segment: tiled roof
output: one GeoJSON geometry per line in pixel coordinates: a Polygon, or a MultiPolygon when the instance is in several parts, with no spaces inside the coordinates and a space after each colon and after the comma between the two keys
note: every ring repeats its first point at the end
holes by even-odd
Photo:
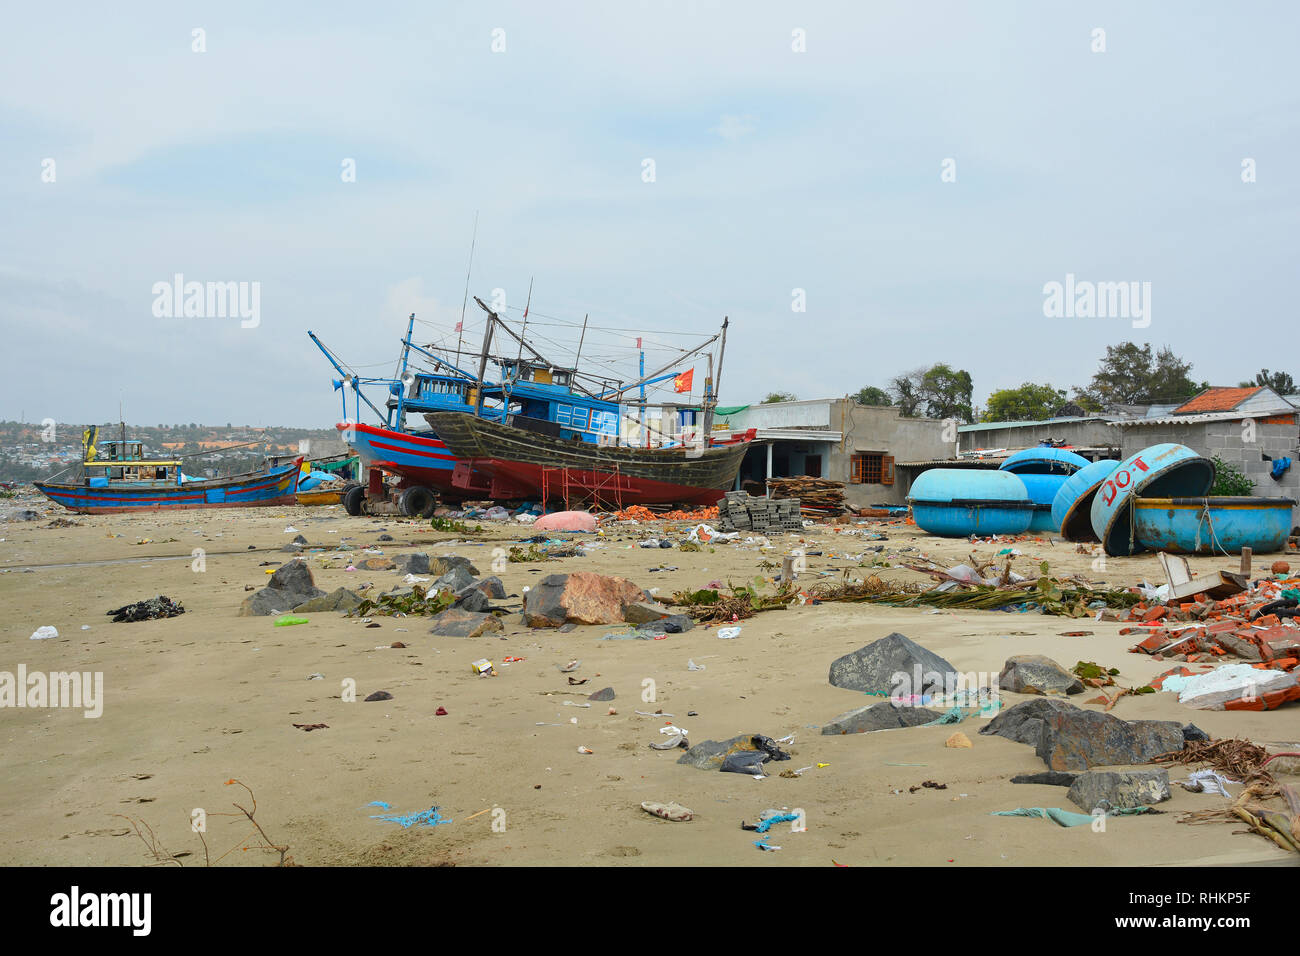
{"type": "Polygon", "coordinates": [[[1181,414],[1231,411],[1247,399],[1261,391],[1262,386],[1240,388],[1220,387],[1209,388],[1173,410],[1173,414],[1181,414]]]}

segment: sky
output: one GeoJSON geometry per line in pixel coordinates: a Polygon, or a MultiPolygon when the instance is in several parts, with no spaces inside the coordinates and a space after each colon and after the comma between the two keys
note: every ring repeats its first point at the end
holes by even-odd
{"type": "MultiPolygon", "coordinates": [[[[1264,367],[1300,374],[1291,315],[1296,253],[1300,6],[1289,3],[1006,3],[562,2],[532,3],[175,3],[9,5],[0,35],[0,419],[112,420],[121,401],[128,422],[327,426],[341,417],[334,371],[306,334],[309,329],[364,375],[391,375],[410,312],[421,342],[454,342],[465,294],[504,297],[507,316],[518,322],[526,301],[543,354],[560,362],[588,315],[583,365],[631,376],[641,336],[653,368],[729,324],[721,403],[755,402],[776,389],[812,399],[842,395],[938,361],[969,370],[981,405],[991,391],[1033,381],[1067,389],[1087,384],[1107,346],[1125,341],[1172,346],[1199,379],[1233,386],[1264,367]],[[1045,284],[1132,281],[1150,290],[1146,317],[1044,314],[1045,284]],[[256,317],[159,314],[175,276],[257,290],[256,317]]],[[[484,320],[470,299],[464,340],[477,348],[484,320]]]]}

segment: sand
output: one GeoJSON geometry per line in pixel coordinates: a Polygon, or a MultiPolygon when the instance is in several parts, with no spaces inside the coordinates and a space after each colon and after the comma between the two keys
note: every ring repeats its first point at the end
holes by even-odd
{"type": "MultiPolygon", "coordinates": [[[[1121,670],[1120,683],[1142,684],[1170,666],[1133,653],[1118,624],[1005,612],[956,613],[831,604],[758,614],[734,641],[702,628],[656,641],[600,641],[612,627],[588,625],[568,634],[528,629],[512,614],[503,635],[465,639],[430,636],[426,619],[376,617],[377,629],[333,613],[311,614],[307,625],[276,628],[272,618],[236,616],[247,585],[263,586],[294,526],[313,543],[371,545],[385,532],[384,555],[463,553],[488,574],[492,550],[533,532],[499,524],[468,546],[419,522],[347,516],[340,508],[278,508],[76,517],[35,499],[2,504],[43,511],[40,521],[0,521],[1,670],[103,672],[103,714],[95,720],[67,708],[0,709],[0,865],[144,865],[156,861],[134,826],[148,824],[163,849],[186,865],[204,865],[205,847],[190,827],[194,809],[206,810],[208,858],[218,865],[268,865],[278,854],[243,849],[250,828],[231,804],[251,805],[233,778],[251,786],[265,833],[303,865],[892,865],[1187,865],[1286,862],[1285,852],[1231,824],[1179,825],[1178,812],[1219,806],[1224,799],[1175,790],[1162,815],[1111,819],[1103,832],[989,813],[1024,806],[1073,807],[1060,787],[1009,784],[1011,775],[1045,769],[1028,746],[978,734],[980,717],[962,724],[974,747],[946,749],[951,726],[822,737],[819,726],[873,698],[828,685],[829,662],[893,631],[902,632],[965,671],[997,673],[1010,654],[1043,653],[1066,665],[1089,659],[1121,670]],[[815,767],[796,779],[707,772],[676,764],[680,752],[650,750],[667,718],[634,714],[663,710],[697,742],[748,733],[795,737],[794,760],[775,769],[815,767]],[[182,601],[188,613],[173,619],[114,625],[104,611],[160,594],[182,601]],[[739,823],[781,806],[803,810],[806,833],[779,824],[767,838],[781,852],[761,853],[739,823]],[[406,814],[437,806],[450,824],[409,830],[374,818],[373,800],[406,814]],[[696,812],[692,822],[667,822],[642,811],[642,801],[677,802],[696,812]],[[576,657],[589,684],[572,688],[557,667],[576,657]],[[617,692],[612,704],[566,706],[607,685],[617,692]],[[498,663],[499,677],[477,678],[469,664],[484,656],[498,663]],[[57,640],[29,640],[40,624],[58,628],[57,640]],[[355,680],[357,702],[340,699],[344,679],[355,680]],[[44,528],[54,517],[68,517],[80,527],[44,528]],[[205,548],[205,570],[193,569],[193,548],[205,548]],[[392,693],[391,701],[363,702],[376,689],[392,693]],[[645,680],[654,682],[654,703],[641,700],[645,680]],[[908,791],[928,779],[948,789],[908,791]],[[305,733],[294,724],[326,723],[328,728],[305,733]]],[[[728,544],[696,553],[626,547],[663,526],[614,526],[590,556],[508,566],[501,576],[512,595],[547,573],[582,569],[622,575],[661,592],[754,578],[760,562],[795,547],[845,554],[878,544],[816,528],[772,537],[773,553],[728,544]]],[[[1212,734],[1298,749],[1300,708],[1261,713],[1191,711],[1168,693],[1122,699],[1113,714],[1194,722],[1212,734]]],[[[1029,575],[1046,559],[1055,575],[1078,572],[1119,585],[1161,580],[1155,557],[1109,559],[1104,572],[1060,540],[1020,543],[1016,568],[1029,575]]],[[[873,525],[889,534],[885,553],[907,546],[946,564],[992,554],[1002,546],[931,538],[899,525],[873,525]]],[[[323,568],[311,558],[318,587],[395,586],[399,574],[323,568]]],[[[813,555],[801,584],[859,562],[813,555]]],[[[1209,558],[1192,560],[1194,571],[1229,566],[1209,558]]],[[[913,572],[885,571],[886,578],[924,580],[913,572]]],[[[1004,708],[1026,698],[1006,693],[1004,708]]]]}

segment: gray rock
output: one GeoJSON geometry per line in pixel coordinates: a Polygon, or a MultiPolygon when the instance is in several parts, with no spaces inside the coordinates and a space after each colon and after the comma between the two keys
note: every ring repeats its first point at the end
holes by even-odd
{"type": "Polygon", "coordinates": [[[394,699],[392,694],[386,691],[380,691],[376,691],[364,698],[364,702],[381,701],[394,699]]]}
{"type": "Polygon", "coordinates": [[[1092,770],[1079,774],[1071,785],[1067,796],[1070,801],[1089,812],[1099,808],[1105,810],[1153,805],[1171,798],[1168,771],[1164,769],[1143,769],[1126,770],[1092,770]]]}
{"type": "Polygon", "coordinates": [[[944,691],[945,685],[956,686],[957,673],[952,664],[897,632],[834,660],[830,666],[829,681],[832,685],[858,691],[896,696],[918,695],[944,691]]]}
{"type": "Polygon", "coordinates": [[[999,685],[1002,689],[1024,694],[1057,694],[1066,695],[1080,693],[1085,689],[1080,679],[1066,670],[1058,663],[1043,655],[1017,655],[1007,659],[999,678],[999,685]]]}
{"type": "Polygon", "coordinates": [[[671,613],[669,609],[655,602],[648,602],[643,601],[627,604],[623,611],[623,621],[636,625],[658,622],[665,618],[671,613]]]}
{"type": "Polygon", "coordinates": [[[1182,727],[1183,736],[1185,742],[1209,742],[1211,738],[1209,734],[1192,723],[1188,723],[1182,727]]]}
{"type": "Polygon", "coordinates": [[[377,540],[381,542],[390,542],[395,539],[390,535],[385,533],[378,536],[377,540]]]}
{"type": "Polygon", "coordinates": [[[298,545],[302,547],[307,547],[309,544],[308,540],[302,534],[298,534],[292,539],[291,543],[298,545]]]}
{"type": "Polygon", "coordinates": [[[239,616],[265,616],[286,612],[316,598],[323,597],[326,592],[315,587],[312,573],[308,565],[298,559],[286,563],[276,570],[268,582],[267,586],[245,598],[238,612],[239,616]]]}
{"type": "Polygon", "coordinates": [[[430,567],[429,556],[425,553],[411,553],[394,556],[393,560],[399,573],[407,574],[426,575],[430,573],[430,567]]]}
{"type": "Polygon", "coordinates": [[[489,599],[500,600],[507,598],[507,592],[500,578],[494,575],[480,579],[475,586],[479,588],[489,599]]]}
{"type": "Polygon", "coordinates": [[[442,576],[456,567],[462,568],[475,578],[479,575],[479,571],[466,557],[452,555],[429,558],[427,573],[438,576],[442,576]]]}
{"type": "Polygon", "coordinates": [[[691,630],[694,626],[694,621],[686,614],[677,613],[670,615],[657,623],[667,633],[680,633],[691,630]]]}
{"type": "Polygon", "coordinates": [[[1174,721],[1139,720],[1126,721],[1109,714],[1081,709],[1057,698],[1044,698],[1023,702],[1000,714],[980,730],[981,734],[1002,736],[1034,746],[1037,755],[1053,770],[1085,770],[1099,766],[1133,765],[1146,763],[1159,754],[1183,749],[1184,741],[1182,726],[1174,721]]]}
{"type": "MultiPolygon", "coordinates": [[[[305,562],[298,560],[293,560],[285,563],[273,573],[268,583],[269,588],[299,593],[317,591],[324,593],[315,587],[314,580],[310,567],[305,562]]],[[[314,594],[310,596],[319,596],[314,594]]]]}
{"type": "Polygon", "coordinates": [[[488,597],[481,589],[472,584],[456,592],[454,607],[471,612],[485,612],[490,605],[488,597]]]}
{"type": "Polygon", "coordinates": [[[467,611],[453,607],[440,612],[431,619],[433,624],[430,633],[434,635],[473,638],[492,632],[504,631],[504,626],[498,618],[492,614],[467,611]]]}
{"type": "Polygon", "coordinates": [[[332,611],[346,613],[352,611],[361,604],[362,600],[360,596],[346,588],[341,587],[322,597],[312,599],[293,608],[294,612],[308,613],[332,611]]]}
{"type": "Polygon", "coordinates": [[[1070,786],[1080,774],[1066,771],[1044,771],[1036,773],[1016,775],[1009,781],[1014,784],[1032,784],[1056,786],[1070,786]]]}
{"type": "Polygon", "coordinates": [[[821,735],[837,735],[914,727],[939,718],[941,713],[927,708],[898,705],[891,701],[882,701],[849,711],[836,717],[821,728],[821,735]]]}
{"type": "Polygon", "coordinates": [[[601,702],[615,700],[615,693],[613,687],[606,687],[589,695],[588,700],[601,702]]]}
{"type": "Polygon", "coordinates": [[[474,584],[474,577],[464,566],[456,566],[436,578],[429,586],[430,592],[447,590],[458,592],[474,584]]]}
{"type": "Polygon", "coordinates": [[[563,604],[563,597],[569,575],[562,573],[548,575],[538,582],[530,589],[525,598],[525,620],[530,623],[546,621],[551,622],[550,626],[560,626],[567,622],[568,613],[563,604]]]}

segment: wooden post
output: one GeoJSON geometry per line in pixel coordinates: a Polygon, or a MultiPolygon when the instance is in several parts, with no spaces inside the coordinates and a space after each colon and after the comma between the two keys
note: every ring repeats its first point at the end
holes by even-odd
{"type": "Polygon", "coordinates": [[[794,558],[791,556],[784,556],[783,561],[781,575],[781,584],[791,583],[794,579],[794,570],[793,572],[794,558]]]}
{"type": "Polygon", "coordinates": [[[1249,577],[1251,573],[1252,559],[1252,548],[1248,546],[1241,548],[1240,565],[1240,573],[1244,576],[1249,577]]]}

